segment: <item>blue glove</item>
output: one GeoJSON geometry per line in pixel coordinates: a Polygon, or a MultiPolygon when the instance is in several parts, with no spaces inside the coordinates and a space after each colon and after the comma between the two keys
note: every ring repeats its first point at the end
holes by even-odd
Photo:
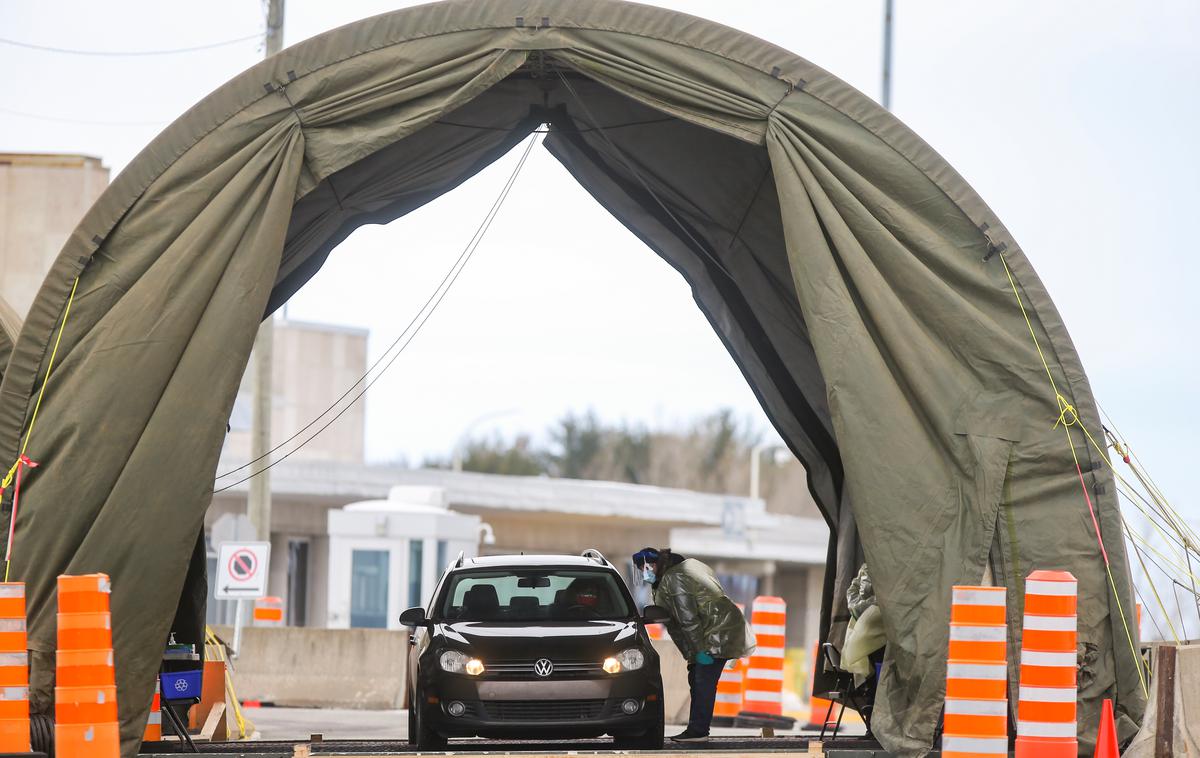
{"type": "Polygon", "coordinates": [[[707,652],[701,652],[696,655],[696,659],[697,663],[704,665],[714,664],[714,658],[707,652]]]}

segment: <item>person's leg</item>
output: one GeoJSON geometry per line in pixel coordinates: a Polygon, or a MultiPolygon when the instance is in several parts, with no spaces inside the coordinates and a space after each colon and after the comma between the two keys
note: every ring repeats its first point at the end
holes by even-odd
{"type": "Polygon", "coordinates": [[[695,664],[695,672],[691,686],[692,703],[687,731],[695,736],[707,736],[710,731],[716,697],[717,685],[727,660],[718,658],[710,664],[695,664]]]}

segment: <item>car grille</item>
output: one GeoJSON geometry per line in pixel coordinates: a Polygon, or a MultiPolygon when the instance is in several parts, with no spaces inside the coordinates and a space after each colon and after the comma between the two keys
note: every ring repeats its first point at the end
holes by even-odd
{"type": "Polygon", "coordinates": [[[585,662],[569,662],[553,661],[553,671],[549,677],[541,677],[534,673],[535,659],[525,661],[510,661],[486,664],[485,674],[508,679],[518,678],[541,679],[571,678],[585,676],[596,676],[604,673],[601,663],[589,661],[585,662]]]}
{"type": "Polygon", "coordinates": [[[589,700],[516,701],[485,701],[479,704],[486,715],[485,718],[502,721],[569,721],[598,719],[604,714],[606,701],[602,699],[589,700]]]}

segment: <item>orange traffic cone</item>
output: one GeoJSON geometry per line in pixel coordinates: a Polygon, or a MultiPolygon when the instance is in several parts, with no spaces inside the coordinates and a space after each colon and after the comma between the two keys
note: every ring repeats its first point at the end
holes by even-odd
{"type": "Polygon", "coordinates": [[[1104,699],[1100,724],[1093,758],[1119,758],[1118,739],[1115,724],[1112,699],[1104,699]]]}

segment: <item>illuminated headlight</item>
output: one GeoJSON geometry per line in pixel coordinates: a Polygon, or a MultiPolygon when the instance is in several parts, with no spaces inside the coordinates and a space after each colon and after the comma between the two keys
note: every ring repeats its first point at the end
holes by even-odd
{"type": "Polygon", "coordinates": [[[619,673],[621,671],[622,667],[617,658],[609,657],[604,660],[602,668],[606,673],[613,674],[619,673]]]}
{"type": "Polygon", "coordinates": [[[471,659],[466,663],[465,668],[466,673],[472,676],[478,676],[484,672],[485,668],[482,662],[477,659],[471,659]]]}
{"type": "Polygon", "coordinates": [[[632,671],[642,668],[645,662],[645,657],[643,652],[637,648],[630,648],[616,655],[616,661],[621,669],[618,670],[632,671]]]}

